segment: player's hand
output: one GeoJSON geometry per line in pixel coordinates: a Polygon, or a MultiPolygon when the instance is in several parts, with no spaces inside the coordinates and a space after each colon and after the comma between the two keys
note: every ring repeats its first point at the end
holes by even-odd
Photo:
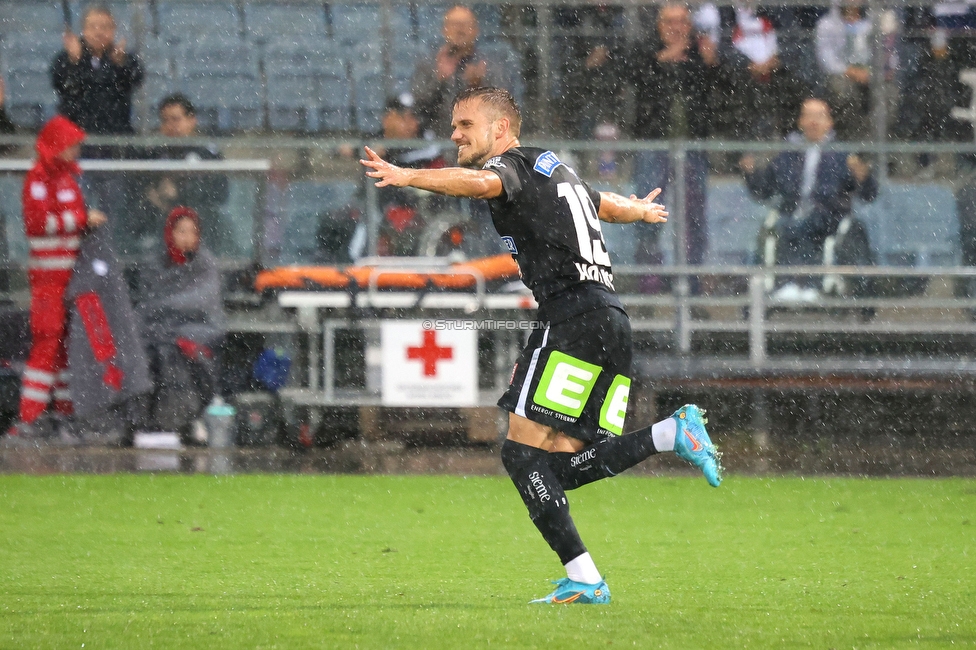
{"type": "Polygon", "coordinates": [[[66,30],[63,35],[63,46],[68,55],[69,59],[72,63],[76,63],[80,60],[82,52],[81,39],[70,30],[66,30]]]}
{"type": "Polygon", "coordinates": [[[101,227],[107,223],[107,217],[105,213],[96,209],[90,209],[88,212],[88,225],[93,228],[101,227]]]}
{"type": "Polygon", "coordinates": [[[661,194],[661,188],[656,188],[649,193],[646,197],[640,199],[635,195],[631,194],[630,199],[636,201],[641,204],[643,211],[639,220],[646,223],[663,223],[667,221],[668,213],[663,205],[655,203],[654,199],[661,194]]]}
{"type": "Polygon", "coordinates": [[[367,146],[364,149],[368,158],[359,160],[361,164],[371,170],[366,172],[367,177],[379,179],[375,187],[384,187],[388,186],[403,187],[409,184],[411,170],[404,169],[396,166],[382,159],[377,153],[367,146]]]}

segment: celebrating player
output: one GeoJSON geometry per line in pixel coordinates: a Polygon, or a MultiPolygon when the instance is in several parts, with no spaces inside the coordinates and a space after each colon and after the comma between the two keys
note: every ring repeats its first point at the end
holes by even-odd
{"type": "Polygon", "coordinates": [[[655,201],[659,188],[642,199],[594,191],[551,151],[519,145],[520,110],[507,90],[474,87],[459,94],[453,105],[452,140],[457,145],[459,168],[409,169],[391,165],[366,146],[366,175],[377,180],[376,186],[410,186],[452,196],[487,199],[495,227],[519,266],[521,276],[539,304],[537,318],[545,328],[534,330],[516,365],[511,384],[497,404],[510,412],[508,434],[500,452],[504,466],[518,489],[533,522],[568,572],[550,595],[532,602],[557,603],[610,603],[610,591],[582,541],[571,518],[565,491],[620,473],[658,452],[672,451],[701,469],[712,487],[721,482],[719,455],[706,432],[702,409],[688,404],[663,421],[623,436],[630,383],[632,344],[629,319],[614,291],[612,269],[598,221],[664,223],[668,213],[655,201]]]}

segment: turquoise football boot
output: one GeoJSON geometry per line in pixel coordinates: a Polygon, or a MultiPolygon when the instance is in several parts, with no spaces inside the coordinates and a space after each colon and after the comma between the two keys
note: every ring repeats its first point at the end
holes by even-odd
{"type": "Polygon", "coordinates": [[[681,458],[701,469],[709,484],[713,487],[718,487],[722,479],[722,467],[720,462],[721,454],[711,441],[705,427],[704,411],[695,405],[689,404],[678,409],[672,416],[677,425],[674,451],[681,458]]]}
{"type": "Polygon", "coordinates": [[[586,584],[573,581],[568,578],[564,578],[552,583],[558,586],[552,593],[543,598],[533,600],[529,603],[569,604],[573,603],[580,604],[609,604],[611,600],[610,591],[605,581],[595,584],[586,584]]]}

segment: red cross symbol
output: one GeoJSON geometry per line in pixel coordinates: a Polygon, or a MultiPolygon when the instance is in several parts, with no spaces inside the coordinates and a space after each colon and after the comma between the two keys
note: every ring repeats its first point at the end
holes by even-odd
{"type": "Polygon", "coordinates": [[[407,359],[423,360],[423,374],[426,376],[436,376],[436,362],[440,360],[449,360],[453,358],[453,349],[450,347],[439,347],[436,342],[436,332],[432,330],[425,330],[423,333],[423,344],[419,347],[407,347],[407,359]]]}

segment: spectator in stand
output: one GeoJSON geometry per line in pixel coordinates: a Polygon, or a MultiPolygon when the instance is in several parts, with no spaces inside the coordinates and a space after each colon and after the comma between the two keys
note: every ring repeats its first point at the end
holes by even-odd
{"type": "MultiPolygon", "coordinates": [[[[967,111],[973,104],[973,94],[976,89],[960,80],[960,72],[976,68],[976,44],[970,36],[958,35],[950,38],[944,29],[937,29],[931,34],[928,47],[919,57],[917,73],[905,86],[900,123],[903,127],[902,135],[908,139],[924,142],[973,142],[976,122],[973,118],[959,119],[952,115],[954,107],[967,111]]],[[[976,186],[971,173],[976,163],[972,155],[963,155],[956,160],[963,173],[956,183],[955,193],[959,226],[959,234],[963,266],[976,266],[976,186]]],[[[970,278],[959,278],[956,282],[956,294],[962,297],[973,297],[976,293],[976,283],[970,278]]],[[[930,154],[919,154],[923,177],[935,176],[930,154]]]]}
{"type": "MultiPolygon", "coordinates": [[[[636,100],[633,133],[635,138],[648,140],[677,139],[701,140],[710,135],[713,116],[710,91],[724,82],[716,44],[707,34],[694,34],[689,10],[685,5],[670,3],[660,7],[657,24],[658,38],[641,40],[629,53],[624,63],[625,77],[634,87],[636,100]]],[[[689,264],[701,264],[707,247],[707,228],[705,218],[707,159],[704,151],[689,151],[685,162],[685,213],[687,240],[686,259],[689,264]]],[[[675,173],[667,151],[639,152],[636,159],[633,178],[635,194],[643,196],[658,186],[666,191],[675,173]]],[[[663,259],[657,240],[658,228],[639,228],[638,263],[660,263],[663,259]]],[[[656,279],[647,277],[645,290],[654,291],[656,279]]]]}
{"type": "MultiPolygon", "coordinates": [[[[137,214],[124,239],[128,242],[138,242],[137,248],[146,251],[158,247],[158,232],[173,208],[178,205],[191,205],[199,215],[203,238],[219,253],[233,252],[230,234],[223,221],[220,209],[229,197],[229,182],[225,175],[213,172],[141,174],[136,180],[137,214]]],[[[176,93],[161,99],[158,108],[160,135],[177,140],[198,136],[196,112],[192,102],[184,94],[176,93]]],[[[148,159],[171,160],[183,160],[190,162],[223,160],[222,154],[213,147],[175,143],[151,149],[145,154],[148,159]]]]}
{"type": "MultiPolygon", "coordinates": [[[[116,24],[110,11],[102,5],[92,5],[83,13],[81,37],[68,30],[63,35],[64,49],[57,55],[51,66],[52,85],[59,98],[59,112],[92,135],[125,135],[133,133],[131,122],[132,97],[142,81],[143,71],[138,58],[127,51],[125,39],[116,41],[116,24]]],[[[114,214],[130,214],[131,204],[125,177],[117,172],[92,172],[85,176],[86,192],[91,205],[114,214]]],[[[127,157],[126,148],[111,146],[86,146],[80,155],[85,158],[107,159],[127,157]]]]}
{"type": "Polygon", "coordinates": [[[165,251],[151,259],[144,274],[138,313],[142,316],[143,333],[155,386],[148,421],[140,425],[159,430],[178,430],[188,435],[190,425],[214,395],[216,388],[215,352],[222,342],[226,330],[221,291],[220,274],[213,256],[201,242],[200,218],[192,208],[177,206],[167,216],[164,228],[165,251]]]}
{"type": "Polygon", "coordinates": [[[67,30],[63,37],[64,49],[56,57],[51,67],[52,83],[60,101],[59,112],[77,124],[90,134],[99,135],[128,134],[134,132],[131,123],[131,97],[142,82],[143,70],[137,57],[126,51],[126,39],[116,40],[116,24],[111,12],[104,6],[94,5],[84,12],[81,37],[67,30]]]}
{"type": "Polygon", "coordinates": [[[826,76],[832,105],[837,106],[839,135],[843,139],[862,139],[868,135],[869,89],[871,78],[871,21],[865,17],[865,9],[855,0],[843,0],[841,5],[834,4],[829,12],[818,21],[816,29],[816,51],[821,70],[826,76]]]}
{"type": "Polygon", "coordinates": [[[36,141],[37,161],[25,177],[22,197],[25,229],[29,245],[28,276],[31,298],[30,308],[31,348],[23,375],[19,425],[9,431],[11,439],[38,439],[40,435],[34,424],[52,403],[59,415],[70,415],[73,409],[68,392],[66,369],[67,310],[64,295],[70,281],[82,238],[88,229],[103,225],[107,219],[105,213],[87,208],[76,178],[80,172],[76,162],[86,132],[62,115],[53,117],[41,130],[36,141]]]}
{"type": "Polygon", "coordinates": [[[740,7],[735,9],[735,26],[732,32],[729,66],[733,74],[731,90],[726,95],[733,120],[728,135],[735,139],[769,139],[782,137],[790,130],[793,118],[798,112],[802,98],[809,94],[809,89],[784,67],[779,56],[779,47],[776,29],[768,16],[757,14],[752,8],[740,7]]]}
{"type": "Polygon", "coordinates": [[[501,63],[490,59],[478,50],[477,43],[479,28],[476,15],[470,8],[456,4],[445,12],[442,32],[445,42],[439,49],[418,61],[413,80],[413,94],[416,100],[416,109],[423,130],[432,132],[439,137],[450,137],[451,110],[454,97],[464,89],[482,86],[493,86],[504,87],[505,71],[501,63]]]}
{"type": "MultiPolygon", "coordinates": [[[[878,185],[868,164],[857,156],[835,151],[823,152],[821,146],[833,140],[833,123],[829,107],[824,100],[811,98],[803,102],[798,121],[799,133],[791,134],[789,141],[806,145],[805,152],[789,151],[780,153],[764,168],[758,170],[753,155],[744,156],[739,162],[748,188],[758,200],[777,199],[779,216],[775,226],[777,236],[776,263],[784,265],[818,265],[823,263],[824,243],[827,237],[835,233],[842,219],[850,214],[854,196],[870,202],[877,197],[878,185]]],[[[777,298],[793,301],[811,301],[817,298],[816,284],[820,278],[794,278],[778,289],[777,298]]]]}
{"type": "Polygon", "coordinates": [[[618,101],[621,88],[621,68],[624,52],[621,34],[624,19],[622,7],[599,4],[595,6],[574,6],[557,8],[554,21],[562,28],[575,30],[579,35],[568,38],[565,43],[562,77],[563,94],[559,101],[567,136],[574,138],[592,138],[598,125],[610,125],[619,130],[624,117],[621,113],[622,102],[618,101]]]}

